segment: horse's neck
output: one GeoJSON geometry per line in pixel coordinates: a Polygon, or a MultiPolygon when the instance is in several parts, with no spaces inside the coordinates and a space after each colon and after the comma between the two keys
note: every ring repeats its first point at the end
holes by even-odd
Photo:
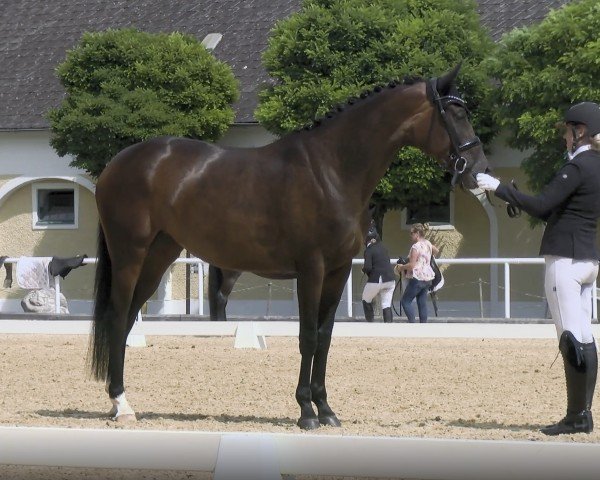
{"type": "Polygon", "coordinates": [[[411,86],[400,86],[392,89],[373,94],[373,98],[361,101],[314,131],[321,143],[335,150],[331,156],[332,166],[340,177],[341,183],[354,190],[361,192],[361,204],[367,202],[400,148],[412,144],[410,123],[412,118],[419,110],[422,100],[414,100],[414,90],[410,91],[411,86]]]}

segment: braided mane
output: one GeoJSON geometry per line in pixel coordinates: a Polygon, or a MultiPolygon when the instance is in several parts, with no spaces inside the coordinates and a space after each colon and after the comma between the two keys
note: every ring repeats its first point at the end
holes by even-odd
{"type": "Polygon", "coordinates": [[[412,85],[416,83],[423,82],[425,78],[418,76],[405,76],[402,81],[396,80],[392,80],[385,84],[378,84],[369,89],[365,90],[358,95],[350,97],[346,101],[339,104],[333,108],[323,116],[312,120],[311,123],[296,130],[296,131],[305,130],[311,130],[321,125],[325,121],[334,117],[356,103],[368,98],[385,90],[395,88],[399,86],[405,86],[412,85]]]}

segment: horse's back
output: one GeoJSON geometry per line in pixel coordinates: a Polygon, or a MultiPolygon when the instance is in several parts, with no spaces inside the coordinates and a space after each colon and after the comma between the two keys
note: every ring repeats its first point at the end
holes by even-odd
{"type": "Polygon", "coordinates": [[[117,153],[107,166],[99,178],[98,183],[102,184],[105,178],[121,177],[125,175],[134,175],[139,179],[146,178],[155,171],[158,165],[166,160],[172,161],[175,152],[179,153],[178,158],[183,161],[199,160],[211,154],[221,151],[221,147],[199,140],[177,137],[170,137],[166,136],[153,138],[130,146],[117,153]]]}
{"type": "MultiPolygon", "coordinates": [[[[205,159],[220,155],[222,148],[203,141],[177,137],[157,137],[129,146],[118,153],[109,163],[98,179],[96,187],[96,198],[99,209],[105,204],[109,205],[116,202],[123,203],[138,203],[145,202],[150,205],[152,199],[156,200],[161,193],[166,194],[176,188],[187,174],[205,159]]],[[[160,201],[169,201],[163,197],[160,201]]]]}

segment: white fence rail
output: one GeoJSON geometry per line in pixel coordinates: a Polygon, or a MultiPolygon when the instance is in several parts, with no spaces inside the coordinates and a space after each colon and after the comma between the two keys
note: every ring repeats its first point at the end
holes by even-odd
{"type": "MultiPolygon", "coordinates": [[[[516,258],[461,258],[447,259],[441,258],[436,260],[439,265],[504,265],[504,318],[511,318],[511,291],[510,286],[512,265],[544,265],[544,258],[516,258]]],[[[198,274],[198,315],[205,315],[204,302],[204,274],[198,274]]],[[[352,274],[348,279],[346,287],[347,303],[347,316],[353,318],[353,301],[352,274]]],[[[198,268],[198,272],[205,272],[205,262],[197,258],[193,257],[191,258],[179,258],[175,260],[174,264],[195,264],[198,268]]],[[[60,277],[54,277],[55,297],[55,312],[60,314],[60,277]]],[[[597,319],[597,299],[596,282],[594,282],[592,308],[592,318],[597,319]]],[[[5,259],[5,263],[16,263],[20,258],[9,257],[5,259]]],[[[96,258],[86,258],[83,263],[88,264],[96,263],[96,258]]],[[[363,265],[364,261],[361,259],[353,259],[352,265],[363,265]]],[[[394,264],[398,259],[391,259],[394,264]]]]}

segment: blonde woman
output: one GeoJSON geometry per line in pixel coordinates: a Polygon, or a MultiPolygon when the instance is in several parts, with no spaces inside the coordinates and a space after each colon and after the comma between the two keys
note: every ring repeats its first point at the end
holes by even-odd
{"type": "Polygon", "coordinates": [[[427,294],[434,278],[435,274],[430,264],[431,260],[431,255],[437,255],[440,251],[424,237],[426,228],[423,224],[418,223],[411,226],[410,233],[413,243],[409,252],[408,263],[396,265],[395,272],[403,273],[408,281],[401,300],[401,304],[410,323],[415,323],[416,319],[412,302],[416,298],[419,317],[421,323],[426,323],[428,319],[427,304],[427,294]]]}
{"type": "Polygon", "coordinates": [[[594,429],[591,409],[597,374],[597,351],[591,328],[592,287],[598,273],[598,251],[596,247],[596,228],[600,212],[600,106],[592,102],[583,102],[572,106],[566,112],[562,126],[567,149],[568,160],[538,196],[529,196],[486,174],[477,174],[479,188],[495,192],[496,196],[521,208],[531,215],[547,222],[539,252],[545,259],[545,291],[550,311],[555,324],[564,366],[567,394],[567,413],[558,423],[542,428],[542,432],[548,435],[568,434],[581,432],[588,433],[594,429]]]}

